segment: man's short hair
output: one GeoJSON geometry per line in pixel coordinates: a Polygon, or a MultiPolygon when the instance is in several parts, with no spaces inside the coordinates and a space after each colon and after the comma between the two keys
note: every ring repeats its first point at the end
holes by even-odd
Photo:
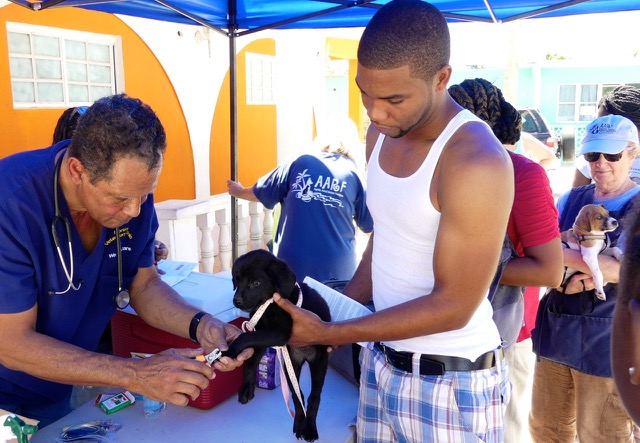
{"type": "Polygon", "coordinates": [[[358,63],[367,69],[383,70],[394,69],[409,65],[413,77],[429,80],[444,66],[449,64],[450,54],[450,39],[449,30],[445,19],[441,12],[431,4],[418,0],[393,0],[385,5],[374,15],[364,31],[359,43],[358,52],[358,63]]]}
{"type": "Polygon", "coordinates": [[[124,157],[132,157],[145,163],[149,172],[159,166],[166,147],[166,134],[160,120],[151,108],[138,99],[121,94],[98,99],[80,118],[77,130],[69,147],[69,155],[80,160],[89,173],[91,183],[94,184],[102,180],[110,180],[113,163],[124,157]]]}

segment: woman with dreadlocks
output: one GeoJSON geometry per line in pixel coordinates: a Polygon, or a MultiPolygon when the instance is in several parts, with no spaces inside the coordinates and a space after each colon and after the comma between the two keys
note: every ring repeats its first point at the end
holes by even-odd
{"type": "Polygon", "coordinates": [[[521,115],[504,97],[500,89],[486,80],[479,78],[473,80],[469,79],[449,88],[450,95],[462,106],[474,113],[489,125],[500,142],[507,147],[514,168],[515,194],[507,228],[507,233],[518,255],[505,265],[500,284],[525,288],[524,297],[524,315],[521,321],[522,327],[509,342],[504,336],[505,346],[512,345],[505,351],[505,360],[509,366],[509,378],[512,383],[512,395],[505,414],[505,443],[520,443],[530,441],[527,422],[531,401],[531,388],[530,383],[534,361],[532,349],[531,333],[535,320],[541,286],[557,287],[562,278],[562,249],[559,236],[558,218],[549,181],[543,167],[525,156],[515,153],[522,150],[519,142],[521,138],[521,115]]]}
{"type": "MultiPolygon", "coordinates": [[[[633,122],[640,132],[640,89],[630,85],[623,85],[617,87],[602,97],[598,105],[598,112],[597,116],[600,117],[611,114],[624,116],[633,122]]],[[[592,179],[588,162],[581,156],[576,158],[575,165],[576,168],[572,187],[584,186],[590,183],[592,179]]],[[[640,156],[632,163],[629,175],[634,182],[640,184],[640,156]]]]}

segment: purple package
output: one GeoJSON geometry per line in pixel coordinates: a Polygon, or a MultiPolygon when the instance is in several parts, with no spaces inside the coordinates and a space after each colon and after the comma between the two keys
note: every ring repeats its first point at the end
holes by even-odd
{"type": "Polygon", "coordinates": [[[269,347],[260,359],[256,373],[256,385],[261,388],[269,390],[273,390],[279,386],[281,382],[280,377],[280,364],[277,355],[277,351],[273,348],[269,347]]]}

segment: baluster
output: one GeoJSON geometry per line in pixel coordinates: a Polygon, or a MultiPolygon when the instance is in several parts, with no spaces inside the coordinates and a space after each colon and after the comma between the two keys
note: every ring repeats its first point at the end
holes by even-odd
{"type": "Polygon", "coordinates": [[[273,215],[273,210],[267,209],[269,208],[264,207],[263,210],[264,215],[263,220],[263,241],[266,247],[269,241],[271,241],[273,237],[273,222],[274,224],[273,215]]]}
{"type": "Polygon", "coordinates": [[[238,231],[237,235],[238,255],[239,257],[247,252],[248,239],[247,226],[248,219],[247,214],[247,206],[246,202],[239,202],[237,209],[237,214],[238,220],[237,227],[238,231]]]}
{"type": "Polygon", "coordinates": [[[214,253],[215,255],[212,231],[214,226],[213,214],[209,211],[208,213],[197,215],[197,225],[201,233],[201,241],[200,246],[201,256],[202,272],[212,274],[214,270],[214,253]]]}
{"type": "Polygon", "coordinates": [[[219,250],[219,258],[222,272],[231,270],[232,250],[232,246],[230,230],[230,208],[223,208],[225,209],[216,210],[215,215],[216,224],[219,226],[219,236],[218,240],[219,250]]]}
{"type": "Polygon", "coordinates": [[[250,250],[262,249],[262,239],[260,223],[260,216],[261,204],[257,202],[249,202],[250,226],[250,250]]]}

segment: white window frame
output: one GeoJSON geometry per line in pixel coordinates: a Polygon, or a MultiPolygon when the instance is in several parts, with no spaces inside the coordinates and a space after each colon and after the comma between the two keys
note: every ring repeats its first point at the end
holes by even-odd
{"type": "Polygon", "coordinates": [[[276,105],[276,100],[275,88],[276,76],[275,68],[276,66],[276,57],[268,55],[247,52],[245,60],[246,62],[246,101],[248,105],[276,105]],[[254,86],[253,81],[254,78],[260,78],[260,84],[254,86]],[[262,68],[266,65],[270,66],[270,73],[262,68]],[[260,94],[254,94],[253,91],[260,91],[260,94]],[[267,100],[265,97],[271,97],[267,100]]]}
{"type": "Polygon", "coordinates": [[[628,85],[638,88],[640,88],[640,83],[607,83],[602,85],[601,92],[599,100],[606,94],[612,90],[619,86],[628,85]]]}
{"type": "MultiPolygon", "coordinates": [[[[68,39],[109,46],[110,50],[110,68],[112,73],[111,92],[115,94],[125,92],[122,41],[121,36],[94,33],[14,22],[6,22],[7,32],[29,34],[33,42],[33,35],[39,35],[57,38],[62,41],[68,39]]],[[[42,80],[37,78],[34,68],[33,79],[11,78],[11,81],[32,81],[36,87],[36,102],[13,102],[14,109],[55,108],[89,105],[93,102],[83,102],[69,101],[68,85],[75,83],[68,80],[66,68],[65,44],[60,44],[60,57],[53,57],[61,61],[62,73],[62,79],[53,81],[62,83],[64,100],[60,102],[38,102],[37,91],[37,83],[42,82],[51,82],[51,80],[42,80]]],[[[21,57],[30,59],[33,65],[37,58],[52,58],[47,56],[37,56],[33,54],[13,54],[9,53],[7,57],[21,57]]],[[[90,81],[85,83],[90,85],[90,81]]]]}
{"type": "Polygon", "coordinates": [[[593,83],[575,84],[568,83],[566,84],[562,84],[558,89],[557,113],[556,120],[563,123],[577,123],[590,121],[597,115],[597,105],[599,100],[602,95],[602,84],[593,83]],[[596,85],[596,98],[595,102],[582,103],[581,99],[582,87],[591,87],[596,85]],[[560,87],[570,87],[568,86],[576,88],[575,100],[570,102],[562,102],[560,99],[560,87]],[[566,105],[569,104],[574,104],[574,110],[573,119],[569,120],[561,120],[559,109],[561,105],[566,105]],[[593,117],[586,120],[580,120],[580,111],[583,106],[591,106],[593,103],[593,117]]]}
{"type": "MultiPolygon", "coordinates": [[[[574,123],[583,123],[588,120],[578,120],[579,116],[578,112],[580,102],[560,102],[560,92],[558,87],[557,115],[555,119],[559,122],[574,123]],[[561,104],[566,104],[569,103],[577,103],[576,109],[574,112],[574,120],[571,121],[559,120],[559,108],[561,104]]],[[[640,83],[601,83],[595,84],[597,87],[597,99],[595,103],[595,110],[594,119],[597,114],[597,108],[603,96],[616,87],[624,85],[630,85],[636,87],[640,87],[640,83]]],[[[560,86],[576,86],[574,87],[590,86],[594,85],[594,83],[583,84],[564,84],[560,86]]]]}

